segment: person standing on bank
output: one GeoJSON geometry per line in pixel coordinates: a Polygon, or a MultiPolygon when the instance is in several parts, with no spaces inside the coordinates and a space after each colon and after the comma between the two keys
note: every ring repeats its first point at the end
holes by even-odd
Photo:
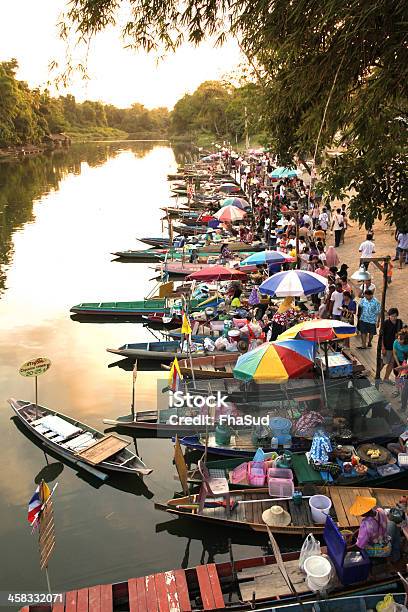
{"type": "Polygon", "coordinates": [[[361,259],[365,258],[370,258],[374,252],[375,254],[375,245],[373,239],[373,234],[368,233],[366,236],[366,240],[360,244],[359,250],[360,254],[360,266],[364,266],[367,271],[369,262],[362,262],[361,259]]]}
{"type": "Polygon", "coordinates": [[[360,349],[365,349],[371,347],[373,336],[377,334],[376,330],[380,322],[381,305],[377,299],[373,297],[373,292],[368,289],[364,293],[364,298],[360,301],[359,308],[359,329],[361,336],[362,346],[358,347],[360,349]]]}
{"type": "Polygon", "coordinates": [[[384,322],[382,342],[382,347],[383,363],[386,367],[383,382],[389,384],[393,384],[389,378],[394,366],[393,344],[397,336],[403,327],[403,321],[398,318],[399,312],[397,308],[390,308],[388,312],[388,319],[384,322]]]}
{"type": "Polygon", "coordinates": [[[338,208],[333,216],[333,222],[332,220],[331,230],[334,231],[335,243],[336,248],[340,246],[341,237],[344,226],[344,219],[342,214],[341,208],[338,208]]]}

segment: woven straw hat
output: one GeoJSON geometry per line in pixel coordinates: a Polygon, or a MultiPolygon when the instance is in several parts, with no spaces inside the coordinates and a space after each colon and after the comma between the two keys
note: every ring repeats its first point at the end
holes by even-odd
{"type": "Polygon", "coordinates": [[[376,498],[372,497],[357,496],[353,504],[349,509],[350,514],[354,516],[360,516],[368,512],[373,509],[376,505],[376,498]]]}
{"type": "Polygon", "coordinates": [[[264,523],[271,527],[277,526],[288,526],[291,522],[291,517],[289,513],[284,510],[281,506],[276,505],[264,511],[262,515],[262,519],[264,523]]]}

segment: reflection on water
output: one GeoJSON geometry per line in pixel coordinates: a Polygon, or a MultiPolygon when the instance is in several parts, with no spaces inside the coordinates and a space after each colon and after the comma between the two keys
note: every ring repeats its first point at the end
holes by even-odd
{"type": "MultiPolygon", "coordinates": [[[[103,484],[50,456],[48,467],[42,449],[14,425],[6,397],[34,400],[33,382],[18,375],[18,368],[26,360],[40,355],[52,360],[51,369],[39,379],[39,402],[103,430],[102,419],[129,413],[132,377],[125,367],[107,367],[114,361],[105,348],[131,342],[153,340],[154,336],[142,324],[128,323],[96,325],[71,321],[68,308],[81,301],[141,299],[150,289],[154,272],[148,264],[123,265],[111,262],[111,251],[143,247],[135,238],[144,235],[161,235],[161,207],[169,203],[171,194],[165,177],[177,168],[174,150],[161,143],[99,143],[73,147],[71,150],[0,165],[0,383],[2,402],[0,425],[2,437],[0,483],[0,542],[7,555],[1,556],[0,589],[40,590],[46,588],[45,579],[39,569],[37,543],[27,524],[27,505],[41,474],[60,484],[55,492],[56,549],[50,564],[51,585],[55,590],[117,580],[180,566],[188,546],[189,564],[199,563],[203,550],[220,545],[215,552],[217,561],[228,558],[228,536],[232,537],[236,556],[259,553],[258,541],[251,536],[223,533],[177,521],[177,533],[172,529],[156,530],[156,526],[166,521],[166,514],[154,509],[153,502],[171,498],[178,486],[173,476],[171,440],[141,438],[136,441],[139,454],[154,471],[144,482],[138,479],[116,478],[103,484]]],[[[138,373],[136,396],[138,406],[148,410],[155,407],[157,378],[164,373],[147,371],[138,373]]],[[[183,152],[179,150],[177,160],[182,161],[183,152]]]]}

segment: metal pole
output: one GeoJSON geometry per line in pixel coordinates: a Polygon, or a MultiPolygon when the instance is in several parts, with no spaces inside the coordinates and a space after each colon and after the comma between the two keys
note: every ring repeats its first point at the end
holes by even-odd
{"type": "Polygon", "coordinates": [[[300,264],[299,243],[299,211],[296,211],[295,216],[296,226],[296,268],[298,269],[300,268],[300,264]]]}
{"type": "Polygon", "coordinates": [[[48,566],[46,566],[45,569],[46,578],[47,582],[48,593],[51,594],[51,590],[50,581],[48,570],[48,566]]]}
{"type": "Polygon", "coordinates": [[[35,414],[36,420],[38,417],[38,378],[39,377],[35,376],[35,414]]]}
{"type": "Polygon", "coordinates": [[[135,360],[135,362],[132,374],[132,403],[131,408],[132,416],[132,420],[135,421],[135,386],[137,375],[137,360],[135,360]]]}
{"type": "Polygon", "coordinates": [[[384,260],[383,273],[383,284],[381,302],[380,320],[380,324],[377,347],[376,364],[376,372],[375,377],[377,386],[380,379],[382,365],[382,342],[385,316],[386,296],[388,284],[388,269],[390,258],[388,255],[384,260]]]}

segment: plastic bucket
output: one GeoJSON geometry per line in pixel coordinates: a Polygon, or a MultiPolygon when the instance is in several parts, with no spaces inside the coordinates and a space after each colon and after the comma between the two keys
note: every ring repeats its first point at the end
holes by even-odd
{"type": "Polygon", "coordinates": [[[313,495],[309,500],[309,505],[311,509],[311,513],[314,523],[325,524],[326,520],[331,508],[332,504],[331,500],[327,496],[321,495],[313,495]]]}
{"type": "Polygon", "coordinates": [[[303,566],[307,576],[308,581],[314,586],[316,590],[325,588],[329,584],[331,573],[331,563],[323,556],[314,555],[306,559],[303,566]]]}

